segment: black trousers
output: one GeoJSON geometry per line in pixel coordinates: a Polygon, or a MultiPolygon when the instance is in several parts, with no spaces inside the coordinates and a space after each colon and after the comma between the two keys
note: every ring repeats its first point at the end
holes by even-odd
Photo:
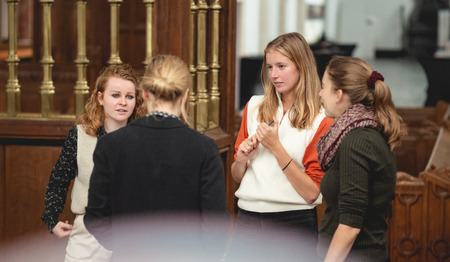
{"type": "Polygon", "coordinates": [[[316,253],[317,237],[317,213],[315,208],[312,209],[281,212],[265,213],[250,212],[245,210],[239,209],[237,219],[234,229],[234,233],[226,257],[226,261],[316,261],[317,257],[316,253]]]}

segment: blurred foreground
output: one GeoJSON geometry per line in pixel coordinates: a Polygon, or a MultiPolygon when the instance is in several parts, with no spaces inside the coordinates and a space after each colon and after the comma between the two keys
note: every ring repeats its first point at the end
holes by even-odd
{"type": "MultiPolygon", "coordinates": [[[[190,261],[194,262],[211,261],[314,261],[316,251],[308,237],[304,239],[292,236],[292,231],[278,228],[273,228],[264,232],[254,232],[244,237],[240,236],[239,240],[233,238],[231,222],[227,219],[216,219],[200,226],[198,219],[182,215],[167,217],[144,216],[137,218],[121,220],[114,224],[111,241],[114,247],[112,261],[190,261]]],[[[51,239],[47,233],[28,236],[5,244],[0,247],[0,261],[14,262],[19,261],[33,261],[58,262],[63,261],[64,253],[67,243],[67,239],[51,239]]]]}

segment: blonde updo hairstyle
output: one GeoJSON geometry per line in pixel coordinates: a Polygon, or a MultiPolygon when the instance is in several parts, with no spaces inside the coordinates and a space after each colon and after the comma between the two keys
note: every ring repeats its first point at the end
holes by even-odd
{"type": "Polygon", "coordinates": [[[149,99],[150,106],[149,111],[157,105],[159,100],[170,101],[174,103],[179,99],[183,99],[181,110],[181,119],[188,124],[187,104],[187,100],[182,97],[192,87],[192,81],[189,70],[185,63],[178,57],[170,55],[158,55],[153,57],[148,65],[140,84],[140,89],[143,91],[147,90],[149,92],[154,96],[149,99]]]}

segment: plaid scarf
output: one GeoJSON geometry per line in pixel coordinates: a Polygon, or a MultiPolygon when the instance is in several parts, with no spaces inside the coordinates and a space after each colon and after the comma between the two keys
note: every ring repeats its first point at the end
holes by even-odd
{"type": "Polygon", "coordinates": [[[331,163],[336,154],[341,143],[345,136],[352,130],[361,127],[366,127],[368,126],[373,128],[379,130],[381,126],[375,113],[375,112],[367,110],[364,105],[358,103],[347,109],[343,114],[338,117],[328,130],[319,140],[316,145],[316,149],[318,153],[318,160],[321,167],[324,170],[328,169],[331,165],[331,163]]]}

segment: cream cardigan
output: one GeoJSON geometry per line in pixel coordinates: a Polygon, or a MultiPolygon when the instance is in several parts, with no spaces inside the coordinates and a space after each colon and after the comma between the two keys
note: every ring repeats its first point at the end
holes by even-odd
{"type": "Polygon", "coordinates": [[[85,214],[85,207],[87,206],[88,198],[88,192],[91,174],[94,166],[93,161],[93,154],[97,141],[97,137],[89,135],[84,131],[81,125],[77,125],[77,175],[75,179],[71,194],[71,211],[75,214],[85,214]]]}
{"type": "MultiPolygon", "coordinates": [[[[323,202],[321,194],[313,204],[308,204],[295,190],[284,174],[275,157],[270,151],[260,144],[258,151],[252,159],[248,161],[247,169],[239,187],[235,194],[239,198],[238,205],[241,209],[254,212],[277,212],[310,209],[323,202]]],[[[312,129],[305,129],[301,130],[291,127],[288,117],[289,111],[283,114],[283,107],[281,106],[277,109],[276,117],[279,122],[279,137],[281,143],[296,164],[303,170],[305,169],[302,161],[306,149],[310,143],[325,116],[323,111],[315,118],[312,129]]],[[[253,96],[250,100],[247,107],[247,129],[249,137],[255,134],[259,122],[257,121],[258,107],[264,96],[253,96]]]]}

